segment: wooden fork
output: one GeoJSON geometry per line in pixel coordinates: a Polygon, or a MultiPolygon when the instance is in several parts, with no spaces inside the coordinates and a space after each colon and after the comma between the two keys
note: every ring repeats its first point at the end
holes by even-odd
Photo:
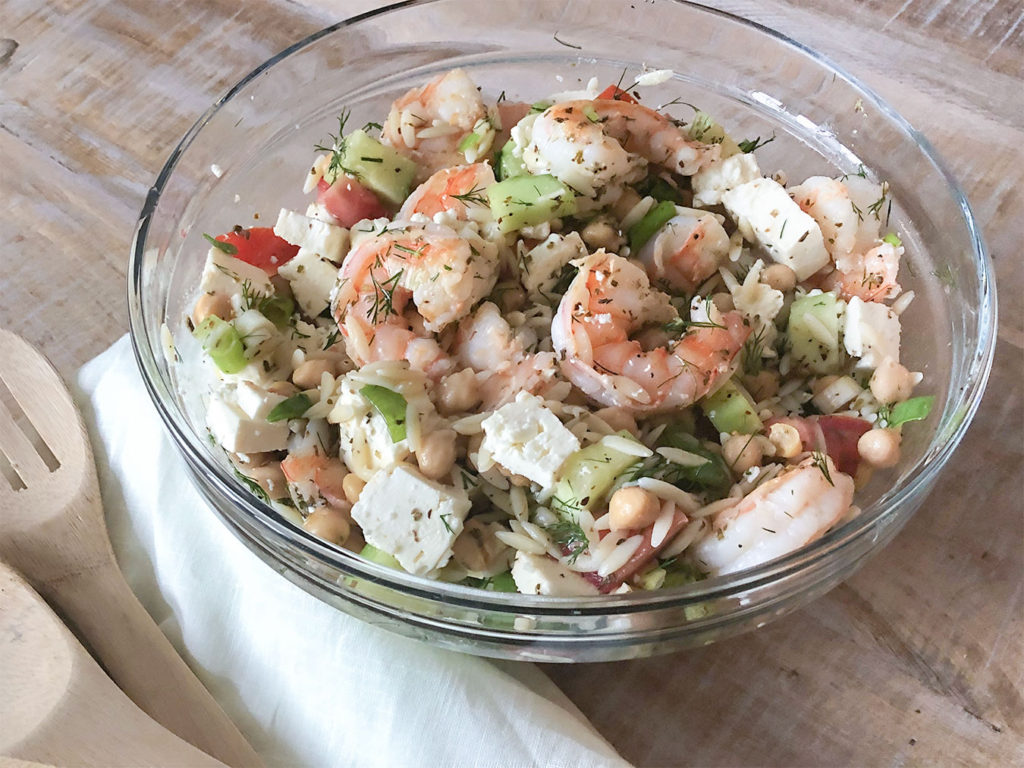
{"type": "Polygon", "coordinates": [[[175,651],[128,587],[116,564],[106,529],[92,454],[80,415],[57,373],[37,351],[17,336],[0,328],[0,378],[39,437],[30,439],[0,398],[0,451],[10,464],[6,478],[0,474],[0,558],[20,572],[34,589],[58,612],[95,655],[118,686],[144,711],[173,733],[230,766],[261,765],[256,753],[175,651]]]}

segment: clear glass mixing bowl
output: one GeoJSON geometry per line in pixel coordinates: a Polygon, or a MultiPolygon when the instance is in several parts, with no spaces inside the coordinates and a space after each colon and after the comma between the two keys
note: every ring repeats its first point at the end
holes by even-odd
{"type": "Polygon", "coordinates": [[[357,17],[319,32],[261,65],[204,114],[174,150],[147,198],[139,220],[130,265],[129,298],[132,339],[147,388],[199,486],[221,518],[259,557],[291,581],[341,610],[399,633],[465,652],[504,658],[552,661],[610,660],[661,653],[754,629],[813,600],[845,579],[897,533],[921,504],[967,428],[981,397],[992,360],[996,309],[992,268],[966,199],[925,139],[866,87],[815,53],[761,26],[700,6],[670,1],[584,0],[483,3],[478,0],[424,0],[357,17]],[[602,84],[630,80],[642,67],[673,69],[673,79],[644,93],[646,104],[673,102],[678,117],[692,115],[688,102],[714,115],[737,137],[778,137],[757,153],[766,172],[782,169],[795,181],[812,174],[856,173],[862,165],[890,184],[895,205],[890,215],[908,251],[900,281],[917,296],[904,318],[904,363],[926,375],[921,390],[936,394],[938,405],[926,422],[909,428],[901,466],[879,478],[858,498],[863,513],[802,550],[755,569],[670,590],[572,599],[493,593],[428,581],[369,563],[311,537],[253,497],[236,480],[224,456],[210,445],[189,364],[197,350],[183,322],[193,301],[207,247],[200,235],[275,217],[279,207],[305,208],[301,185],[317,143],[334,130],[340,109],[350,109],[352,126],[382,119],[395,96],[456,65],[465,69],[488,96],[530,100],[579,86],[595,75],[602,84]],[[168,362],[165,325],[183,361],[168,362]]]}

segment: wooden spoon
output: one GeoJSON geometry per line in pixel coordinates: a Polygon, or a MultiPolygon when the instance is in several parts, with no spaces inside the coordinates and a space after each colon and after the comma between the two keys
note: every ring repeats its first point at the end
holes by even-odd
{"type": "Polygon", "coordinates": [[[118,686],[142,709],[170,731],[223,762],[236,767],[261,765],[255,752],[179,656],[132,593],[116,564],[106,530],[90,446],[80,417],[67,389],[47,361],[26,342],[9,332],[0,329],[0,378],[13,397],[9,407],[21,407],[24,432],[4,403],[0,386],[0,451],[9,461],[5,478],[0,475],[0,557],[16,569],[62,617],[91,650],[118,686]],[[26,436],[34,429],[35,439],[26,436]]]}
{"type": "Polygon", "coordinates": [[[88,766],[224,766],[177,737],[148,717],[118,689],[43,601],[16,572],[0,562],[0,691],[0,753],[27,760],[88,766]]]}

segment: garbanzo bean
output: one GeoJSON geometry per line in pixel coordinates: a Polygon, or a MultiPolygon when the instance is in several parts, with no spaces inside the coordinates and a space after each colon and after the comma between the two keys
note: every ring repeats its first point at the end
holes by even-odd
{"type": "Polygon", "coordinates": [[[480,401],[479,389],[475,372],[469,368],[465,368],[442,379],[439,385],[438,410],[443,414],[448,415],[468,411],[477,405],[480,401]]]}
{"type": "Polygon", "coordinates": [[[719,292],[712,295],[712,301],[719,312],[728,312],[734,310],[735,308],[734,300],[731,294],[727,292],[719,292]]]}
{"type": "Polygon", "coordinates": [[[870,380],[869,386],[873,395],[879,402],[887,404],[906,400],[911,394],[914,382],[913,375],[905,366],[887,357],[875,370],[870,380]]]}
{"type": "Polygon", "coordinates": [[[224,320],[230,319],[233,314],[233,308],[231,304],[230,297],[226,294],[218,292],[212,292],[201,295],[197,301],[192,314],[193,323],[197,326],[209,316],[214,315],[224,320]]]}
{"type": "Polygon", "coordinates": [[[802,442],[798,430],[790,424],[776,423],[770,427],[768,438],[775,448],[775,455],[784,458],[793,458],[802,452],[802,442]]]}
{"type": "Polygon", "coordinates": [[[330,373],[333,377],[334,373],[334,367],[331,361],[323,359],[311,359],[305,361],[296,368],[292,375],[292,380],[299,389],[312,389],[320,385],[323,373],[330,373]]]}
{"type": "Polygon", "coordinates": [[[609,506],[609,519],[612,530],[627,530],[644,528],[656,520],[661,510],[661,505],[658,498],[652,493],[640,487],[631,486],[621,488],[612,495],[609,506]]]}
{"type": "Polygon", "coordinates": [[[343,480],[343,489],[348,502],[355,505],[367,483],[354,473],[348,473],[343,480]]]}
{"type": "Polygon", "coordinates": [[[320,538],[337,545],[344,544],[351,532],[351,525],[347,514],[341,510],[334,507],[325,505],[316,507],[303,522],[303,528],[310,533],[320,538]]]}
{"type": "Polygon", "coordinates": [[[878,468],[887,468],[896,465],[900,458],[900,446],[901,438],[897,431],[889,429],[874,428],[864,433],[859,439],[857,444],[858,452],[863,460],[872,466],[878,468]]]}
{"type": "Polygon", "coordinates": [[[349,473],[344,464],[337,458],[330,458],[325,465],[315,470],[314,481],[321,493],[328,502],[336,507],[343,508],[350,504],[344,489],[344,482],[349,473]]]}
{"type": "Polygon", "coordinates": [[[760,277],[761,281],[773,289],[785,292],[792,290],[796,284],[796,276],[794,271],[788,266],[784,264],[772,264],[762,271],[760,277]]]}
{"type": "Polygon", "coordinates": [[[593,250],[603,248],[617,253],[624,241],[615,227],[603,219],[596,219],[586,225],[581,232],[582,240],[593,250]]]}
{"type": "Polygon", "coordinates": [[[298,392],[298,388],[291,381],[276,381],[268,387],[268,391],[286,398],[290,397],[298,392]]]}
{"type": "Polygon", "coordinates": [[[273,462],[257,467],[247,468],[245,474],[254,481],[272,498],[279,498],[287,495],[285,478],[279,462],[273,462]]]}
{"type": "Polygon", "coordinates": [[[632,414],[620,407],[613,406],[600,409],[593,414],[603,420],[608,426],[617,431],[625,430],[636,436],[639,431],[636,421],[632,414]]]}
{"type": "Polygon", "coordinates": [[[759,466],[763,458],[763,450],[760,440],[754,435],[736,434],[729,437],[723,444],[722,455],[726,462],[736,475],[741,475],[753,466],[759,466]]]}
{"type": "Polygon", "coordinates": [[[456,433],[449,429],[442,429],[433,432],[425,436],[419,449],[416,454],[418,465],[424,476],[433,479],[439,479],[449,474],[454,464],[456,452],[455,447],[456,433]]]}

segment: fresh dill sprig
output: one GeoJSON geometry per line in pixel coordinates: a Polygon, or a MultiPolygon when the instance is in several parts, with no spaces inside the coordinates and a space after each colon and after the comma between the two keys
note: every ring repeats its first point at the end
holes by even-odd
{"type": "Polygon", "coordinates": [[[708,328],[725,329],[725,326],[711,321],[696,321],[690,320],[680,317],[678,317],[663,325],[663,329],[669,333],[674,333],[683,334],[694,328],[708,328]]]}
{"type": "Polygon", "coordinates": [[[763,365],[764,340],[765,328],[762,327],[760,330],[750,336],[744,344],[742,351],[742,368],[745,375],[750,376],[756,376],[761,372],[763,365]]]}
{"type": "Polygon", "coordinates": [[[576,516],[569,515],[544,528],[556,545],[563,549],[568,558],[570,564],[575,563],[579,556],[587,552],[589,548],[589,541],[584,530],[580,525],[576,516]]]}
{"type": "Polygon", "coordinates": [[[323,349],[325,351],[330,349],[339,340],[340,334],[340,329],[336,329],[331,332],[325,342],[323,349]]]}
{"type": "Polygon", "coordinates": [[[822,473],[829,484],[834,486],[834,483],[831,477],[829,469],[827,456],[822,451],[816,451],[812,453],[812,462],[822,473]]]}
{"type": "Polygon", "coordinates": [[[250,492],[266,503],[270,504],[270,498],[266,491],[253,479],[245,475],[235,466],[234,472],[239,481],[248,488],[250,492]]]}
{"type": "Polygon", "coordinates": [[[763,141],[762,141],[760,136],[759,136],[752,140],[749,139],[741,141],[738,144],[739,149],[744,153],[750,153],[763,146],[775,140],[776,136],[773,132],[771,137],[763,141]]]}
{"type": "Polygon", "coordinates": [[[454,530],[448,520],[450,513],[444,513],[439,516],[446,529],[449,534],[454,534],[454,530]]]}
{"type": "Polygon", "coordinates": [[[881,196],[869,206],[868,210],[877,220],[881,221],[881,211],[888,198],[888,182],[883,182],[881,186],[881,196]]]}
{"type": "Polygon", "coordinates": [[[337,134],[328,134],[331,144],[327,145],[318,144],[313,146],[315,150],[323,152],[330,152],[331,156],[326,175],[336,178],[339,173],[347,173],[352,176],[350,171],[344,167],[342,158],[345,147],[344,133],[346,124],[350,116],[350,111],[344,108],[339,115],[338,120],[339,126],[337,134]]]}
{"type": "Polygon", "coordinates": [[[471,204],[485,206],[489,204],[487,197],[485,196],[483,188],[474,185],[470,190],[462,194],[454,194],[449,197],[458,200],[466,204],[471,204]]]}
{"type": "Polygon", "coordinates": [[[386,280],[379,282],[371,269],[371,279],[374,289],[373,306],[367,310],[367,317],[371,323],[376,324],[383,318],[391,314],[397,314],[393,306],[393,295],[404,270],[400,270],[386,280]]]}

